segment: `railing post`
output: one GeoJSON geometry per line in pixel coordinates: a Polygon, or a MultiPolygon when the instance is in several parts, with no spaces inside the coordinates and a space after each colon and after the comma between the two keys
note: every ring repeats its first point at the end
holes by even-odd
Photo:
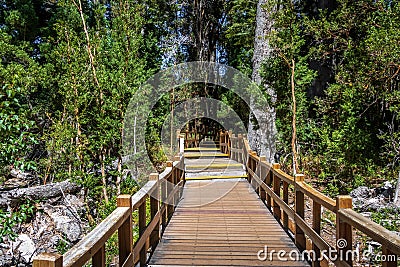
{"type": "MultiPolygon", "coordinates": [[[[167,161],[167,166],[168,168],[172,168],[171,173],[172,171],[169,182],[167,179],[166,184],[166,199],[170,198],[169,197],[170,192],[171,193],[173,189],[174,179],[173,166],[173,162],[171,161],[167,161]]],[[[173,213],[173,206],[171,203],[175,203],[174,197],[172,197],[170,203],[165,203],[167,204],[166,209],[167,223],[171,217],[173,213]]]]}
{"type": "MultiPolygon", "coordinates": [[[[257,167],[257,163],[259,163],[253,158],[251,158],[250,163],[251,163],[250,168],[254,173],[255,174],[257,175],[256,171],[257,167]]],[[[249,181],[253,188],[256,190],[256,186],[254,185],[254,181],[253,179],[249,179],[251,180],[249,181]]],[[[251,155],[255,156],[257,155],[255,151],[253,151],[252,150],[251,155]]],[[[250,178],[252,178],[251,175],[250,178]]]]}
{"type": "MultiPolygon", "coordinates": [[[[300,218],[304,219],[304,194],[300,189],[299,190],[298,183],[303,183],[304,181],[304,175],[302,174],[299,174],[295,175],[295,207],[296,213],[300,218]]],[[[295,218],[295,242],[297,246],[300,250],[302,250],[306,249],[306,242],[305,235],[303,231],[298,225],[295,218]]]]}
{"type": "MultiPolygon", "coordinates": [[[[270,188],[272,187],[272,181],[274,165],[273,165],[272,169],[269,169],[267,173],[265,181],[266,185],[270,188]]],[[[270,195],[268,193],[266,197],[267,202],[267,206],[271,211],[272,209],[272,199],[270,195]]],[[[279,168],[281,167],[277,165],[275,167],[279,168]]]]}
{"type": "Polygon", "coordinates": [[[179,147],[179,152],[180,154],[184,154],[185,148],[185,136],[184,134],[180,134],[178,137],[179,147]]]}
{"type": "MultiPolygon", "coordinates": [[[[172,167],[172,190],[174,191],[176,184],[177,186],[179,174],[179,169],[177,168],[172,167]]],[[[174,213],[177,204],[179,200],[179,192],[175,192],[173,198],[173,211],[174,213]]]]}
{"type": "Polygon", "coordinates": [[[223,133],[221,129],[219,132],[219,148],[221,153],[225,153],[224,152],[222,148],[223,138],[222,133],[223,133]]]}
{"type": "MultiPolygon", "coordinates": [[[[158,181],[159,179],[159,174],[157,173],[154,173],[150,174],[149,179],[151,181],[156,181],[157,185],[155,191],[151,193],[150,200],[150,210],[151,222],[155,217],[159,209],[160,190],[158,181]]],[[[160,237],[160,219],[158,223],[155,227],[150,236],[150,244],[152,248],[153,253],[159,241],[160,237]]]]}
{"type": "MultiPolygon", "coordinates": [[[[290,202],[288,202],[289,198],[289,184],[285,181],[283,181],[283,193],[282,191],[283,196],[282,197],[284,202],[287,204],[290,202]]],[[[282,220],[283,227],[287,232],[289,225],[289,221],[288,214],[283,211],[285,210],[282,210],[283,215],[282,220]]]]}
{"type": "MultiPolygon", "coordinates": [[[[132,220],[132,199],[130,195],[120,195],[117,199],[117,207],[129,207],[130,211],[129,212],[130,215],[124,223],[120,227],[118,230],[119,254],[119,259],[120,267],[127,260],[132,253],[133,247],[133,243],[132,220]]],[[[102,257],[98,255],[97,259],[100,263],[102,261],[102,257]]],[[[97,253],[101,253],[102,249],[97,253]]],[[[104,262],[105,264],[105,257],[104,262]]],[[[132,259],[133,262],[133,256],[132,259]]]]}
{"type": "MultiPolygon", "coordinates": [[[[250,150],[248,156],[247,161],[247,165],[246,167],[251,170],[253,170],[253,159],[250,155],[254,152],[250,150]]],[[[251,185],[251,176],[250,172],[247,172],[247,180],[251,185]]]]}
{"type": "Polygon", "coordinates": [[[33,267],[62,267],[63,265],[63,256],[58,254],[48,253],[44,253],[37,255],[33,260],[33,267]]]}
{"type": "Polygon", "coordinates": [[[232,154],[231,151],[232,141],[231,136],[232,138],[232,130],[229,130],[228,134],[227,147],[227,151],[228,149],[227,153],[229,158],[231,158],[232,154]]]}
{"type": "Polygon", "coordinates": [[[339,213],[338,213],[340,209],[352,209],[352,197],[345,195],[340,195],[336,197],[336,206],[337,210],[336,221],[336,236],[338,255],[343,255],[344,259],[343,258],[339,259],[345,261],[352,267],[352,258],[351,260],[352,253],[348,253],[352,251],[352,226],[348,224],[341,220],[339,213]]]}
{"type": "Polygon", "coordinates": [[[238,149],[240,149],[239,153],[240,155],[240,157],[238,159],[239,163],[243,163],[243,136],[244,135],[240,134],[238,136],[238,149]]]}
{"type": "MultiPolygon", "coordinates": [[[[264,170],[263,172],[262,164],[260,163],[266,162],[266,157],[264,156],[260,156],[259,169],[259,177],[261,181],[261,182],[265,182],[266,174],[264,170]]],[[[266,193],[262,186],[260,184],[259,189],[259,195],[261,200],[265,203],[266,197],[266,193]]]]}
{"type": "Polygon", "coordinates": [[[231,159],[235,160],[235,161],[237,160],[236,149],[236,136],[237,135],[233,134],[231,136],[231,159]]]}
{"type": "Polygon", "coordinates": [[[179,160],[178,171],[178,175],[179,175],[178,179],[178,183],[182,181],[183,181],[183,183],[179,191],[179,200],[181,199],[183,192],[183,187],[185,183],[185,176],[184,169],[185,171],[184,159],[179,157],[175,157],[178,162],[179,160]]]}
{"type": "MultiPolygon", "coordinates": [[[[313,213],[312,218],[312,226],[314,231],[319,235],[320,235],[321,227],[321,204],[317,203],[314,199],[313,203],[312,212],[313,213]]],[[[313,242],[312,243],[312,248],[315,253],[315,256],[318,260],[320,257],[320,250],[318,246],[313,242]]],[[[320,261],[316,260],[318,261],[313,261],[312,266],[315,267],[320,267],[320,261]]]]}
{"type": "MultiPolygon", "coordinates": [[[[273,190],[275,194],[279,197],[280,197],[280,180],[277,176],[273,174],[272,181],[273,179],[273,190]]],[[[273,201],[273,213],[275,217],[278,221],[281,219],[281,212],[279,204],[275,201],[273,201]]],[[[280,164],[274,163],[273,166],[274,170],[280,169],[280,164]]]]}

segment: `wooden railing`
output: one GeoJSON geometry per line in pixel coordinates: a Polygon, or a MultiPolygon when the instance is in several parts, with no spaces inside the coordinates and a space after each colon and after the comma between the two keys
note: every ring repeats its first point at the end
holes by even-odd
{"type": "Polygon", "coordinates": [[[215,126],[210,127],[206,125],[203,124],[199,129],[180,131],[178,131],[177,136],[177,137],[182,135],[184,136],[184,140],[185,148],[198,147],[199,147],[201,141],[207,138],[209,140],[216,141],[219,139],[219,135],[220,129],[215,126]]]}
{"type": "MultiPolygon", "coordinates": [[[[387,267],[397,267],[397,258],[400,254],[400,237],[358,213],[352,210],[352,198],[348,196],[337,196],[335,200],[323,194],[304,182],[304,175],[299,174],[293,177],[282,171],[279,164],[268,163],[264,157],[257,156],[256,152],[252,151],[247,140],[241,135],[236,136],[230,132],[220,133],[221,145],[221,151],[225,153],[229,152],[232,159],[245,164],[248,172],[248,180],[255,189],[261,199],[271,211],[282,227],[292,235],[297,246],[301,250],[307,250],[315,252],[315,258],[320,258],[321,252],[325,253],[329,251],[335,251],[340,255],[344,255],[341,261],[340,257],[335,261],[331,261],[337,266],[352,266],[353,242],[353,230],[356,229],[382,245],[382,253],[386,258],[381,265],[387,267]],[[336,242],[341,239],[342,243],[334,247],[321,236],[321,213],[323,207],[336,215],[336,242]],[[305,220],[305,196],[312,200],[311,213],[311,224],[305,220]],[[294,206],[289,205],[289,194],[294,199],[294,206]]],[[[328,266],[328,258],[322,261],[313,261],[312,266],[328,266]]]]}
{"type": "Polygon", "coordinates": [[[160,174],[156,173],[150,174],[150,179],[135,195],[122,195],[117,198],[117,208],[103,221],[79,242],[63,255],[43,253],[37,256],[33,262],[33,267],[43,267],[82,266],[92,259],[92,267],[101,267],[106,266],[106,253],[105,244],[117,230],[118,234],[119,266],[124,267],[131,267],[140,262],[140,266],[145,266],[148,256],[153,252],[161,237],[165,228],[169,221],[174,211],[176,205],[180,200],[184,183],[184,162],[183,157],[175,157],[175,162],[168,161],[166,170],[160,174]],[[132,216],[134,211],[138,211],[138,220],[139,236],[137,241],[133,244],[133,229],[132,216]],[[149,207],[150,213],[150,218],[146,218],[146,211],[149,207]]]}
{"type": "Polygon", "coordinates": [[[219,143],[221,152],[225,154],[228,154],[229,157],[231,157],[231,141],[230,137],[232,136],[232,131],[226,132],[225,132],[221,130],[219,133],[219,143]]]}

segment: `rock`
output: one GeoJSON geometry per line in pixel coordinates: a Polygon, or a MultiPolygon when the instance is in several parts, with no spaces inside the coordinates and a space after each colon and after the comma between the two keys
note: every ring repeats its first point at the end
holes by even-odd
{"type": "Polygon", "coordinates": [[[44,210],[50,217],[53,221],[55,226],[55,230],[59,232],[65,236],[70,242],[74,242],[78,240],[83,233],[82,228],[80,224],[79,215],[70,210],[65,206],[55,206],[45,205],[44,210]]]}
{"type": "Polygon", "coordinates": [[[17,241],[13,242],[13,246],[15,250],[19,252],[20,257],[24,260],[25,263],[29,263],[33,257],[35,253],[36,249],[35,243],[33,241],[27,234],[20,234],[17,239],[17,241]]]}
{"type": "Polygon", "coordinates": [[[64,192],[61,196],[55,197],[46,201],[36,205],[37,210],[29,222],[19,224],[13,229],[19,234],[15,241],[11,241],[6,236],[0,246],[0,267],[32,266],[32,262],[33,256],[43,252],[52,253],[57,253],[61,241],[64,248],[69,248],[84,236],[86,230],[90,228],[86,220],[86,211],[84,202],[77,196],[64,192]]]}
{"type": "Polygon", "coordinates": [[[394,194],[394,187],[390,182],[386,181],[381,189],[381,194],[386,198],[392,199],[394,194]]]}
{"type": "Polygon", "coordinates": [[[11,266],[12,260],[13,262],[13,257],[10,255],[5,254],[1,256],[0,257],[0,266],[11,266]]]}
{"type": "Polygon", "coordinates": [[[10,171],[10,175],[15,178],[23,180],[29,180],[34,179],[34,175],[33,177],[32,173],[26,172],[22,172],[21,170],[13,169],[10,171]]]}
{"type": "Polygon", "coordinates": [[[367,200],[364,206],[364,210],[369,211],[378,211],[386,206],[382,199],[377,198],[373,198],[368,200],[367,200]]]}
{"type": "Polygon", "coordinates": [[[395,205],[390,202],[393,197],[394,191],[394,187],[390,182],[386,181],[381,187],[374,189],[369,189],[368,187],[364,186],[359,187],[353,190],[350,194],[353,198],[353,207],[360,212],[364,212],[379,211],[382,209],[396,209],[395,205]]]}
{"type": "Polygon", "coordinates": [[[368,187],[364,186],[361,186],[353,190],[350,194],[351,197],[354,198],[369,198],[371,195],[371,191],[368,187]]]}
{"type": "Polygon", "coordinates": [[[0,187],[0,191],[3,191],[10,190],[18,188],[26,187],[28,186],[28,182],[24,180],[21,180],[17,178],[11,178],[13,179],[9,179],[3,183],[0,187]]]}

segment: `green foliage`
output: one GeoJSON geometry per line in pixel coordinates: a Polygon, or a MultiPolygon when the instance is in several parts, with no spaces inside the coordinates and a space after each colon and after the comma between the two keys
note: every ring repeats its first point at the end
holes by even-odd
{"type": "Polygon", "coordinates": [[[57,244],[57,251],[59,254],[63,254],[67,252],[70,247],[67,241],[66,241],[62,238],[60,238],[57,244]]]}
{"type": "Polygon", "coordinates": [[[4,238],[7,237],[13,241],[18,235],[14,228],[19,225],[26,222],[31,219],[35,212],[35,203],[27,199],[27,201],[14,210],[10,212],[6,212],[0,209],[0,243],[3,243],[4,238]]]}
{"type": "Polygon", "coordinates": [[[29,57],[27,50],[29,49],[26,43],[19,45],[14,45],[11,36],[2,29],[0,29],[0,56],[2,59],[0,66],[0,138],[0,175],[6,173],[9,168],[16,168],[24,170],[34,170],[36,166],[34,161],[28,157],[33,147],[38,141],[36,135],[32,132],[35,130],[35,126],[30,105],[30,97],[35,91],[40,79],[40,68],[36,62],[29,57]]]}
{"type": "Polygon", "coordinates": [[[383,1],[358,1],[338,0],[337,5],[321,10],[313,10],[305,3],[284,2],[278,10],[274,9],[277,3],[269,3],[269,9],[275,22],[271,43],[276,51],[266,63],[264,74],[265,78],[278,93],[277,124],[280,134],[280,153],[284,155],[290,152],[289,139],[291,132],[289,120],[291,103],[288,82],[290,73],[285,64],[293,58],[296,63],[296,98],[299,102],[298,119],[298,139],[301,157],[309,162],[303,162],[304,169],[317,174],[329,194],[346,193],[354,187],[373,181],[377,173],[391,174],[387,167],[397,168],[399,156],[399,135],[397,134],[399,125],[399,90],[398,86],[399,74],[398,60],[400,53],[398,44],[400,8],[398,3],[383,1]],[[312,71],[315,66],[319,66],[318,72],[312,71]],[[320,171],[313,171],[316,167],[320,171]]]}
{"type": "Polygon", "coordinates": [[[274,23],[274,29],[269,36],[269,44],[273,48],[273,52],[265,62],[262,68],[262,74],[265,84],[274,90],[277,94],[276,109],[277,116],[276,123],[279,135],[278,137],[280,145],[279,153],[284,164],[291,165],[289,155],[291,151],[293,106],[291,88],[291,74],[293,62],[295,65],[294,70],[295,92],[296,104],[297,146],[301,148],[301,153],[309,150],[316,137],[312,131],[313,123],[310,119],[310,100],[307,96],[307,90],[316,76],[315,71],[311,70],[308,63],[310,55],[304,52],[306,41],[304,34],[302,22],[298,17],[296,8],[292,2],[285,2],[279,10],[274,7],[279,3],[271,0],[265,8],[271,12],[270,16],[274,23]],[[289,162],[285,161],[289,158],[289,162]]]}
{"type": "Polygon", "coordinates": [[[379,224],[389,230],[397,232],[400,231],[400,215],[397,210],[389,209],[383,209],[378,212],[372,212],[371,214],[371,218],[374,222],[379,224]]]}
{"type": "Polygon", "coordinates": [[[236,68],[246,74],[251,75],[252,69],[252,63],[255,28],[255,21],[257,6],[257,1],[253,0],[233,0],[227,14],[226,25],[224,25],[223,38],[224,45],[227,51],[227,63],[231,66],[236,68]]]}

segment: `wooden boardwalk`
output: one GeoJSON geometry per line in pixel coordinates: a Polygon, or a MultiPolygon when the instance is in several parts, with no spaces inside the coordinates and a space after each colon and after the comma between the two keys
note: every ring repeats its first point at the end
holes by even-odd
{"type": "MultiPolygon", "coordinates": [[[[312,248],[313,256],[319,258],[320,253],[339,249],[340,255],[353,255],[353,232],[356,231],[381,244],[383,267],[393,267],[400,266],[400,237],[353,210],[351,196],[337,196],[335,200],[325,195],[304,182],[304,175],[291,176],[281,170],[279,164],[268,162],[251,150],[247,138],[224,131],[219,133],[219,143],[220,151],[214,143],[206,145],[206,149],[192,148],[185,150],[185,157],[175,157],[175,161],[167,162],[167,167],[163,173],[153,173],[149,175],[149,182],[133,195],[120,195],[117,199],[117,208],[80,241],[62,255],[54,253],[41,253],[33,259],[33,267],[80,267],[91,261],[92,267],[103,267],[107,266],[106,255],[106,243],[118,232],[118,266],[124,267],[169,266],[309,266],[308,262],[292,259],[300,254],[298,248],[304,250],[312,248]],[[342,242],[335,247],[322,237],[322,207],[336,215],[336,239],[342,242]],[[311,224],[305,220],[305,196],[312,200],[311,211],[313,215],[311,224]],[[137,212],[139,238],[133,243],[133,212],[137,212]],[[295,206],[289,205],[289,194],[294,198],[295,206]],[[293,241],[283,229],[295,237],[295,246],[293,241]],[[170,205],[180,200],[177,206],[170,205]]],[[[359,261],[346,256],[342,259],[330,258],[325,254],[325,260],[312,262],[312,266],[348,266],[359,265],[359,261]]],[[[201,143],[196,140],[185,141],[186,147],[201,143]]]]}
{"type": "MultiPolygon", "coordinates": [[[[245,173],[243,166],[237,162],[225,158],[209,156],[210,150],[202,158],[189,157],[185,160],[187,180],[181,201],[177,207],[171,220],[166,228],[161,241],[158,245],[149,262],[149,266],[309,266],[307,262],[295,261],[279,261],[276,254],[264,261],[258,258],[258,252],[267,246],[269,251],[276,251],[283,250],[289,252],[294,250],[299,253],[293,242],[265,206],[246,179],[233,177],[243,177],[245,173]],[[212,178],[221,177],[226,179],[212,179],[212,178]]],[[[186,153],[200,153],[197,151],[191,152],[186,153]]],[[[259,256],[264,257],[264,252],[259,256]]]]}

